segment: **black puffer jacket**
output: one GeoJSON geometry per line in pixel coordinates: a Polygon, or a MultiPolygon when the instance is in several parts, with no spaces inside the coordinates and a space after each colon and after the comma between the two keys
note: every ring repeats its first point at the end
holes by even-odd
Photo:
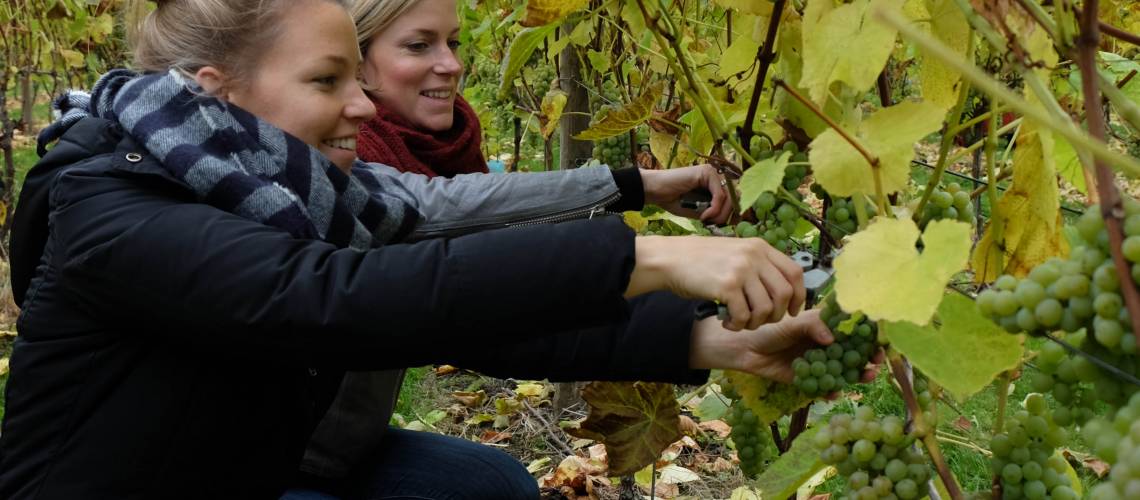
{"type": "MultiPolygon", "coordinates": [[[[633,265],[633,237],[617,217],[530,227],[360,251],[336,248],[322,241],[302,240],[200,203],[111,122],[89,117],[77,123],[27,177],[12,233],[13,288],[22,307],[0,442],[0,499],[144,498],[276,498],[296,469],[307,437],[333,396],[345,369],[385,369],[452,360],[468,361],[477,346],[500,341],[516,372],[584,375],[581,361],[615,365],[597,372],[627,370],[604,349],[639,344],[633,339],[557,331],[630,322],[629,305],[621,296],[633,265]]],[[[630,328],[630,335],[660,334],[651,352],[635,353],[629,364],[655,362],[675,374],[687,359],[688,326],[660,332],[653,328],[630,328]]],[[[692,311],[680,303],[656,311],[672,324],[692,311]]],[[[674,297],[649,297],[645,302],[677,301],[674,297]]],[[[480,364],[494,366],[496,359],[483,357],[480,364]]]]}

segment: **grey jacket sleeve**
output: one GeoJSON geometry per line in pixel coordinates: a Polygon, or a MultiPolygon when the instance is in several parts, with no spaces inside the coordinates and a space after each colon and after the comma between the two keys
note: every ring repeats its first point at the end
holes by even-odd
{"type": "Polygon", "coordinates": [[[465,174],[449,178],[438,177],[430,178],[417,173],[405,173],[383,164],[368,164],[382,175],[401,185],[411,193],[425,219],[412,236],[413,240],[455,235],[523,224],[560,221],[588,217],[602,212],[622,196],[609,169],[605,167],[593,167],[541,173],[465,174]]]}

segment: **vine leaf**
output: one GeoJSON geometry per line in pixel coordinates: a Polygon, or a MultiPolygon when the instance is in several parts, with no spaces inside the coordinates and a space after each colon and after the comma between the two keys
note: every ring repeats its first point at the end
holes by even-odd
{"type": "Polygon", "coordinates": [[[679,132],[681,137],[678,140],[677,135],[650,129],[649,142],[651,151],[657,161],[667,169],[676,166],[682,166],[687,165],[693,160],[694,156],[688,148],[682,145],[688,142],[688,134],[683,132],[679,132]],[[668,163],[674,144],[679,140],[682,144],[677,145],[676,154],[671,165],[668,163]]]}
{"type": "Polygon", "coordinates": [[[825,102],[831,82],[842,81],[860,93],[869,89],[876,81],[895,46],[896,30],[871,19],[875,9],[900,10],[904,0],[859,0],[837,7],[829,0],[811,0],[803,15],[803,74],[798,86],[808,89],[811,100],[821,105],[825,102]]]}
{"type": "MultiPolygon", "coordinates": [[[[879,159],[884,194],[906,189],[909,182],[910,162],[914,157],[914,144],[924,137],[940,128],[945,112],[932,104],[909,101],[877,111],[859,125],[853,134],[869,151],[879,159]]],[[[829,128],[818,136],[811,144],[809,157],[817,181],[832,195],[844,197],[862,193],[867,194],[876,192],[871,167],[863,156],[834,130],[829,128]]]]}
{"type": "Polygon", "coordinates": [[[500,95],[505,97],[512,88],[514,79],[536,48],[542,44],[543,40],[557,29],[557,25],[551,24],[543,26],[523,29],[514,39],[509,47],[506,55],[503,59],[499,91],[500,95]]]}
{"type": "Polygon", "coordinates": [[[799,486],[825,467],[818,452],[812,444],[813,438],[819,427],[812,427],[801,434],[794,440],[791,448],[763,471],[756,481],[756,487],[760,492],[759,498],[770,499],[782,499],[794,495],[799,486]]]}
{"type": "Polygon", "coordinates": [[[569,14],[577,11],[583,8],[588,4],[588,0],[527,0],[526,13],[524,19],[519,23],[525,27],[534,27],[546,25],[562,20],[569,14]]]}
{"type": "Polygon", "coordinates": [[[923,327],[907,322],[886,322],[884,331],[892,347],[906,356],[911,363],[938,384],[962,401],[986,387],[1001,373],[1015,368],[1020,362],[1023,349],[1022,336],[1009,334],[981,314],[972,300],[957,293],[950,293],[945,295],[938,309],[936,325],[923,327]],[[955,352],[955,357],[946,354],[955,352]]]}
{"type": "Polygon", "coordinates": [[[608,112],[601,119],[591,123],[590,127],[573,137],[578,140],[596,140],[611,137],[629,131],[649,119],[656,103],[662,97],[664,86],[659,83],[652,86],[643,94],[627,105],[620,109],[608,112]]]}
{"type": "Polygon", "coordinates": [[[604,443],[609,461],[611,475],[618,476],[634,473],[653,462],[665,448],[682,437],[679,418],[680,408],[675,398],[673,385],[664,383],[628,382],[592,382],[582,389],[582,397],[590,406],[590,414],[578,429],[567,428],[566,432],[576,437],[592,439],[604,443]]]}
{"type": "Polygon", "coordinates": [[[1056,167],[1060,177],[1066,181],[1081,193],[1087,196],[1089,191],[1085,181],[1083,166],[1077,153],[1070,143],[1058,134],[1054,133],[1054,151],[1053,155],[1056,167]]]}
{"type": "MultiPolygon", "coordinates": [[[[928,23],[919,23],[928,26],[932,35],[964,58],[969,45],[969,38],[973,34],[963,11],[951,0],[925,0],[928,23]]],[[[957,104],[962,75],[937,59],[931,57],[924,59],[920,67],[920,77],[923,101],[935,104],[945,112],[957,104]]]]}
{"type": "Polygon", "coordinates": [[[1013,180],[1010,187],[997,202],[990,224],[975,249],[972,264],[975,271],[975,280],[980,283],[994,281],[1002,272],[1024,277],[1036,265],[1054,256],[1067,254],[1068,245],[1061,233],[1063,223],[1060,212],[1059,192],[1055,176],[1053,136],[1033,122],[1026,122],[1022,127],[1014,149],[1013,162],[1013,180]],[[1000,235],[994,233],[994,223],[999,219],[1004,227],[1000,235]],[[999,260],[1005,266],[998,266],[999,260]]]}
{"type": "Polygon", "coordinates": [[[724,370],[724,377],[736,388],[741,396],[740,400],[754,413],[761,422],[768,423],[774,422],[783,416],[790,414],[810,403],[812,399],[795,386],[791,384],[783,384],[750,373],[731,370],[724,370]]]}
{"type": "Polygon", "coordinates": [[[968,259],[971,245],[970,225],[957,221],[941,220],[930,223],[922,234],[923,250],[920,254],[915,245],[920,235],[918,228],[910,218],[892,219],[878,217],[866,228],[851,237],[843,252],[835,261],[837,299],[844,311],[861,311],[872,320],[907,321],[920,325],[927,324],[941,302],[943,289],[949,279],[964,267],[968,259]]]}
{"type": "Polygon", "coordinates": [[[723,7],[734,9],[743,14],[767,16],[771,15],[773,8],[773,3],[768,0],[714,0],[715,3],[723,7]]]}
{"type": "Polygon", "coordinates": [[[750,209],[762,193],[775,191],[780,185],[787,165],[792,155],[786,151],[778,155],[761,161],[744,171],[739,183],[741,191],[740,204],[742,213],[750,209]]]}
{"type": "Polygon", "coordinates": [[[551,89],[543,98],[541,104],[541,110],[542,134],[545,139],[549,139],[557,126],[564,110],[568,97],[566,93],[559,89],[551,89]]]}
{"type": "Polygon", "coordinates": [[[744,33],[736,38],[722,54],[719,61],[719,67],[715,75],[725,80],[747,70],[756,63],[756,55],[760,45],[752,39],[751,33],[744,33]]]}

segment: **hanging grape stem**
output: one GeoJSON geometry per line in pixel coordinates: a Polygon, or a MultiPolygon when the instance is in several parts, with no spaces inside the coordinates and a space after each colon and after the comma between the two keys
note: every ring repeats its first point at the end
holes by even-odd
{"type": "Polygon", "coordinates": [[[739,131],[740,142],[742,146],[748,146],[753,135],[753,128],[762,90],[769,68],[775,57],[774,43],[784,8],[786,0],[775,0],[773,7],[772,16],[769,21],[763,46],[758,49],[757,58],[760,64],[754,85],[744,125],[739,131]]]}
{"type": "Polygon", "coordinates": [[[997,390],[997,398],[998,398],[996,415],[994,424],[993,435],[1003,432],[1004,426],[1005,415],[1011,381],[1011,377],[1009,372],[1002,372],[998,379],[997,390]]]}
{"type": "Polygon", "coordinates": [[[901,390],[902,395],[909,412],[913,419],[913,424],[928,452],[947,491],[953,500],[963,500],[963,494],[946,461],[940,450],[936,433],[931,425],[937,425],[936,421],[928,423],[926,418],[919,404],[903,358],[898,352],[892,350],[887,353],[892,373],[901,390]]]}
{"type": "MultiPolygon", "coordinates": [[[[1131,320],[1133,334],[1140,337],[1140,295],[1131,276],[1130,269],[1122,253],[1123,233],[1122,229],[1123,205],[1120,193],[1115,184],[1113,173],[1101,158],[1094,158],[1097,191],[1099,195],[1101,212],[1109,238],[1109,249],[1120,281],[1120,285],[1131,320]]],[[[1098,12],[1099,0],[1086,0],[1080,22],[1080,35],[1077,42],[1076,58],[1081,75],[1088,132],[1098,142],[1105,142],[1105,117],[1097,84],[1096,57],[1100,40],[1098,12]]]]}

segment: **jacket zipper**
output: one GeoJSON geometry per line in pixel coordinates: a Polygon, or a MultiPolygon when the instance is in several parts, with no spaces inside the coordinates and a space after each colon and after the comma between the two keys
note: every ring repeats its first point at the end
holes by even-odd
{"type": "Polygon", "coordinates": [[[616,202],[621,196],[620,192],[615,192],[597,203],[590,206],[566,211],[555,214],[528,219],[506,224],[506,227],[521,227],[544,224],[563,222],[576,219],[583,218],[591,219],[596,216],[606,213],[606,207],[616,202]]]}
{"type": "Polygon", "coordinates": [[[606,213],[606,208],[620,199],[622,193],[618,191],[610,194],[600,200],[577,208],[566,210],[552,214],[512,221],[497,222],[466,226],[434,231],[420,234],[419,238],[432,238],[456,236],[477,232],[488,229],[532,226],[536,225],[563,222],[583,218],[589,218],[606,213]]]}

